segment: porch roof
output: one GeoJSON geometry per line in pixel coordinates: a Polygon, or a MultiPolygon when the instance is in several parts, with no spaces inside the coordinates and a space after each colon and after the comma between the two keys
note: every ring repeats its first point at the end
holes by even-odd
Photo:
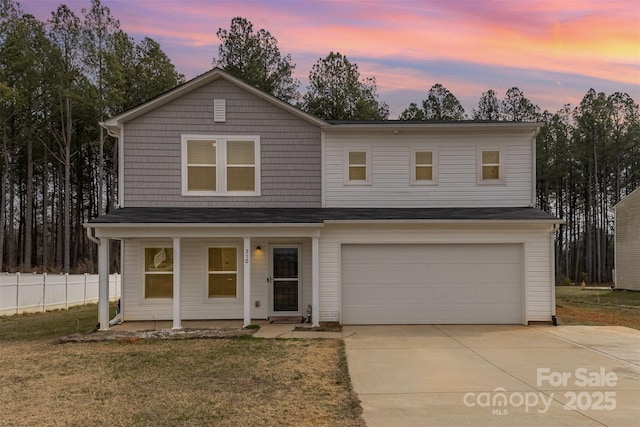
{"type": "Polygon", "coordinates": [[[484,222],[515,222],[562,223],[562,221],[550,214],[534,208],[524,207],[460,208],[163,208],[125,207],[89,221],[88,226],[95,227],[103,225],[148,224],[316,224],[336,222],[432,221],[437,222],[461,221],[484,222]]]}

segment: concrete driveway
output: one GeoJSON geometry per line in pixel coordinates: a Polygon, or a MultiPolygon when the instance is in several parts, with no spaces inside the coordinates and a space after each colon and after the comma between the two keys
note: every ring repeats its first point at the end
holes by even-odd
{"type": "Polygon", "coordinates": [[[621,327],[596,327],[574,326],[556,327],[461,325],[400,325],[396,326],[345,326],[343,330],[349,369],[354,388],[362,403],[368,427],[389,426],[531,426],[535,425],[592,426],[640,426],[640,331],[621,327]]]}

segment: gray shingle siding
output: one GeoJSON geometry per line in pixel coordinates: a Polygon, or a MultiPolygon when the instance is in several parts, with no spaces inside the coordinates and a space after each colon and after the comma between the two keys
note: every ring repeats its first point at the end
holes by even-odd
{"type": "Polygon", "coordinates": [[[124,203],[129,207],[321,207],[321,159],[320,128],[249,93],[224,80],[218,80],[205,86],[124,125],[124,203]],[[259,135],[261,148],[261,197],[207,197],[181,196],[181,134],[259,135]],[[213,123],[213,99],[226,99],[226,123],[213,123]]]}

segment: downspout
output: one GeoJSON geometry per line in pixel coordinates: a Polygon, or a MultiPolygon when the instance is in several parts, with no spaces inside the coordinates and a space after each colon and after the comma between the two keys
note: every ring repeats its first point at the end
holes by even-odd
{"type": "Polygon", "coordinates": [[[117,150],[118,154],[117,158],[118,166],[118,170],[117,185],[118,195],[116,203],[116,208],[120,208],[124,207],[124,182],[123,178],[124,170],[124,154],[123,143],[124,139],[123,130],[123,125],[118,123],[116,126],[109,126],[104,122],[99,122],[99,126],[103,127],[106,130],[108,135],[117,139],[117,150]]]}
{"type": "Polygon", "coordinates": [[[617,204],[614,207],[614,267],[612,276],[613,284],[612,289],[617,289],[617,278],[618,250],[617,242],[618,238],[617,227],[618,229],[618,217],[617,208],[618,210],[617,204]]]}
{"type": "Polygon", "coordinates": [[[536,205],[536,193],[537,189],[536,185],[537,181],[537,137],[540,132],[540,126],[532,132],[532,185],[531,206],[533,209],[536,205]]]}
{"type": "Polygon", "coordinates": [[[101,243],[99,239],[93,235],[93,227],[86,227],[87,235],[88,239],[98,245],[101,243]]]}
{"type": "Polygon", "coordinates": [[[555,252],[555,236],[559,227],[559,224],[553,224],[550,235],[550,249],[551,261],[550,265],[551,269],[551,314],[552,314],[551,318],[553,326],[558,326],[556,314],[556,304],[555,300],[556,298],[555,285],[556,287],[555,278],[556,273],[555,268],[555,263],[556,259],[555,252]]]}
{"type": "MultiPolygon", "coordinates": [[[[100,245],[101,242],[99,238],[95,237],[93,234],[93,227],[86,227],[88,239],[98,245],[100,245]]],[[[121,323],[121,312],[122,311],[118,310],[115,317],[109,321],[109,326],[114,326],[121,323]]]]}

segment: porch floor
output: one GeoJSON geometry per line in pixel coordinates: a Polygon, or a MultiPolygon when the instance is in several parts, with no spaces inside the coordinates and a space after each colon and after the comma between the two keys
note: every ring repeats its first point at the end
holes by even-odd
{"type": "MultiPolygon", "coordinates": [[[[324,338],[339,339],[343,338],[343,332],[305,331],[295,331],[296,326],[306,327],[309,324],[281,324],[271,323],[267,320],[252,320],[252,324],[259,325],[260,329],[253,336],[257,338],[324,338]]],[[[130,321],[110,327],[114,331],[138,331],[161,330],[171,329],[173,324],[170,320],[164,321],[130,321]]],[[[236,328],[242,328],[243,324],[243,320],[183,320],[181,326],[185,329],[213,329],[236,328]]]]}

